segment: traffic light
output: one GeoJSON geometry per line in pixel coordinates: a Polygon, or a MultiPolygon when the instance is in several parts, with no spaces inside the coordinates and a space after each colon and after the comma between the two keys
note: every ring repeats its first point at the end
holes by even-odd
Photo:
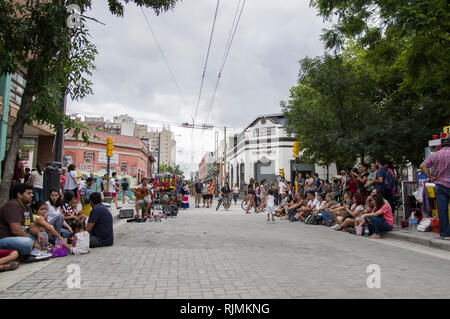
{"type": "Polygon", "coordinates": [[[284,178],[284,168],[280,168],[280,176],[284,178]]]}
{"type": "Polygon", "coordinates": [[[293,145],[293,151],[292,149],[293,153],[292,155],[295,159],[299,154],[299,142],[297,141],[295,141],[293,145]]]}
{"type": "Polygon", "coordinates": [[[114,150],[113,143],[113,138],[107,138],[106,152],[106,156],[108,157],[112,157],[113,155],[113,148],[114,150]]]}

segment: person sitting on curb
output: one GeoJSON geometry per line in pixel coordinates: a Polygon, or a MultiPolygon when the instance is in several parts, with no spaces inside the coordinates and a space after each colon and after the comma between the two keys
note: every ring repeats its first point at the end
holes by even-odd
{"type": "Polygon", "coordinates": [[[17,184],[13,190],[13,199],[5,203],[0,209],[0,249],[13,250],[18,251],[20,256],[27,260],[34,259],[30,255],[34,248],[41,250],[48,244],[48,234],[40,232],[38,227],[33,222],[33,217],[29,207],[33,198],[33,186],[25,184],[17,184]]]}
{"type": "Polygon", "coordinates": [[[335,197],[333,192],[325,194],[326,207],[325,208],[321,210],[321,217],[320,215],[316,215],[316,219],[318,222],[322,221],[322,225],[327,226],[331,226],[331,223],[335,221],[334,220],[333,216],[329,211],[330,207],[334,207],[339,205],[334,199],[335,197]]]}
{"type": "Polygon", "coordinates": [[[63,204],[62,194],[55,189],[50,189],[48,200],[46,201],[47,209],[47,215],[46,219],[48,224],[52,225],[55,229],[62,237],[67,238],[71,236],[72,230],[68,224],[64,221],[64,216],[61,212],[61,207],[63,204]]]}
{"type": "Polygon", "coordinates": [[[325,199],[325,194],[323,193],[318,193],[317,198],[317,203],[313,211],[313,216],[316,222],[318,223],[322,220],[322,216],[323,212],[327,207],[327,203],[325,199]]]}
{"type": "Polygon", "coordinates": [[[19,253],[15,250],[0,250],[0,272],[15,270],[19,267],[19,262],[15,261],[19,258],[19,253]]]}
{"type": "Polygon", "coordinates": [[[81,211],[77,211],[78,203],[77,197],[72,193],[74,192],[68,192],[64,193],[64,203],[61,209],[63,214],[64,214],[64,219],[68,226],[69,225],[72,230],[72,225],[75,220],[78,220],[84,223],[86,219],[86,217],[81,211]]]}
{"type": "Polygon", "coordinates": [[[339,226],[343,222],[347,212],[347,208],[350,209],[353,203],[352,202],[352,193],[351,193],[347,191],[344,194],[343,201],[339,204],[335,206],[330,208],[329,211],[333,216],[333,220],[334,219],[336,223],[332,228],[333,229],[339,226]]]}
{"type": "Polygon", "coordinates": [[[378,192],[371,199],[373,207],[372,210],[365,211],[363,215],[357,219],[354,225],[363,226],[363,233],[366,227],[370,228],[369,229],[370,238],[381,238],[381,232],[391,231],[393,228],[393,217],[391,208],[389,204],[384,202],[383,196],[378,192]]]}
{"type": "Polygon", "coordinates": [[[40,232],[45,232],[51,236],[49,240],[49,241],[53,243],[57,240],[63,240],[63,237],[56,231],[54,227],[47,222],[47,206],[45,202],[39,201],[32,204],[33,217],[34,223],[39,229],[40,232]]]}
{"type": "Polygon", "coordinates": [[[113,219],[112,215],[108,209],[102,204],[101,196],[99,192],[95,192],[90,195],[90,203],[92,207],[91,213],[88,220],[86,231],[90,233],[90,248],[102,247],[107,246],[112,246],[114,241],[113,228],[113,219]]]}
{"type": "Polygon", "coordinates": [[[278,206],[275,210],[276,214],[277,217],[284,216],[286,213],[284,208],[289,199],[286,192],[282,192],[281,195],[281,200],[278,206]]]}
{"type": "MultiPolygon", "coordinates": [[[[299,193],[296,193],[293,198],[293,199],[290,203],[285,205],[285,207],[286,215],[280,218],[282,220],[286,220],[295,221],[294,216],[297,212],[298,209],[303,205],[305,205],[304,201],[304,197],[299,193]]],[[[288,195],[289,197],[292,195],[288,195]]]]}
{"type": "Polygon", "coordinates": [[[335,230],[338,231],[346,230],[347,228],[354,227],[355,225],[355,219],[357,218],[363,213],[364,209],[364,196],[360,193],[354,193],[353,196],[353,203],[350,209],[346,206],[346,211],[342,224],[336,227],[335,230]]]}
{"type": "Polygon", "coordinates": [[[301,207],[297,210],[297,214],[293,217],[297,220],[300,220],[304,218],[310,213],[312,213],[317,204],[317,200],[315,196],[315,193],[312,189],[311,191],[307,191],[307,199],[308,201],[306,205],[301,207]]]}

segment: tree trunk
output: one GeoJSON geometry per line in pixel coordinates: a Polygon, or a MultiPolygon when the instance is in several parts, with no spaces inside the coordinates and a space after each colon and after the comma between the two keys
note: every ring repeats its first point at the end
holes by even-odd
{"type": "Polygon", "coordinates": [[[14,173],[15,163],[20,143],[20,139],[23,137],[24,127],[26,123],[25,118],[29,111],[32,100],[32,96],[26,86],[23,94],[20,108],[18,112],[16,121],[12,127],[11,136],[11,140],[9,148],[6,154],[5,161],[3,176],[0,186],[0,207],[9,200],[9,195],[10,187],[12,179],[14,173]]]}

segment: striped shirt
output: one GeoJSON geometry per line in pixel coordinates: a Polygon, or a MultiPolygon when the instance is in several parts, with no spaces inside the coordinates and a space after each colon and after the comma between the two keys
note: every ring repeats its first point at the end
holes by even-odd
{"type": "Polygon", "coordinates": [[[439,184],[448,188],[450,188],[450,147],[446,146],[439,151],[431,154],[423,163],[428,167],[432,167],[432,175],[436,177],[435,184],[439,184]]]}

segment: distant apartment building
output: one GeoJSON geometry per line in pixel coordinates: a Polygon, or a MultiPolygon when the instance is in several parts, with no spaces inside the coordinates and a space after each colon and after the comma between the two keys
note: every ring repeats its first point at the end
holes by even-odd
{"type": "Polygon", "coordinates": [[[134,131],[134,136],[136,137],[148,139],[150,145],[150,149],[153,154],[158,155],[158,147],[160,147],[160,165],[168,165],[174,167],[176,164],[176,143],[173,132],[164,128],[162,131],[148,131],[148,127],[145,125],[135,124],[134,131]]]}

